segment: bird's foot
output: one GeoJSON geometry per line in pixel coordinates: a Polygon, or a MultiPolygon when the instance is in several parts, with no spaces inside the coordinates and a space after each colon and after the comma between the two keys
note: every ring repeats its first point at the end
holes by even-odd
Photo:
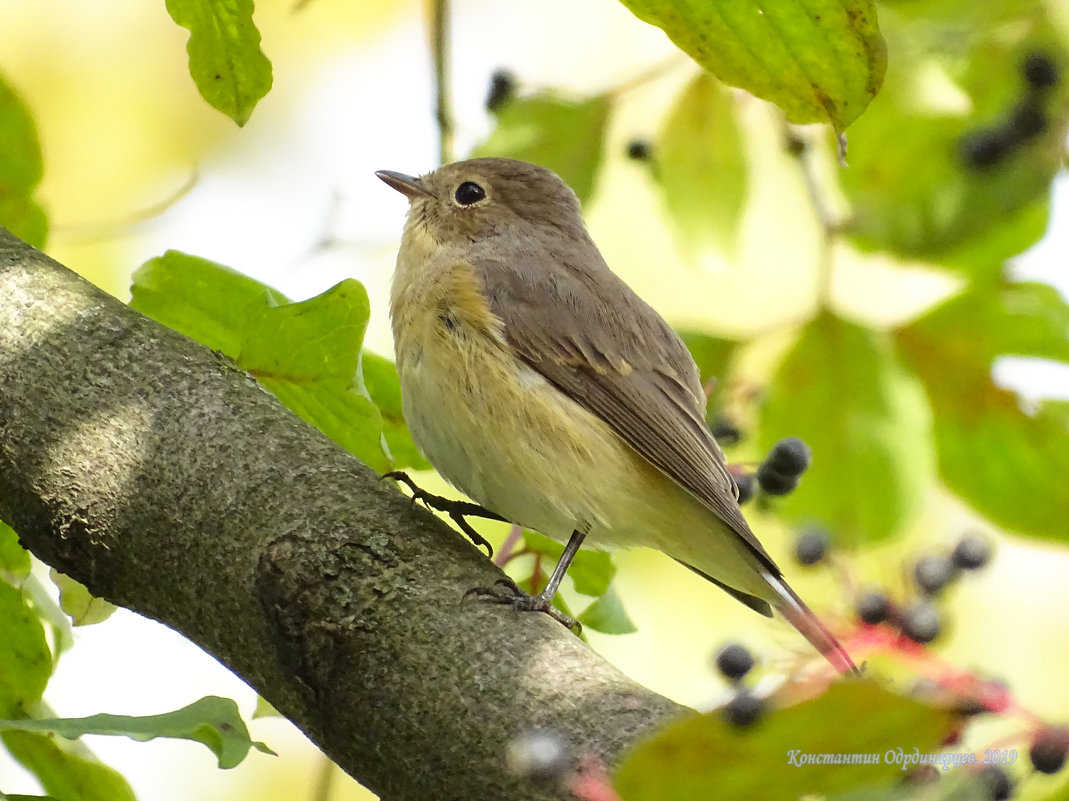
{"type": "Polygon", "coordinates": [[[463,599],[472,598],[493,603],[511,605],[515,611],[528,611],[543,612],[566,628],[581,633],[582,629],[581,623],[553,606],[551,597],[544,591],[537,594],[529,594],[520,589],[512,579],[505,578],[497,580],[492,588],[472,588],[464,594],[463,599]]]}
{"type": "Polygon", "coordinates": [[[381,478],[394,480],[407,486],[412,493],[413,500],[418,500],[430,508],[446,513],[469,539],[478,547],[485,547],[489,558],[493,556],[493,546],[465,520],[466,515],[475,516],[494,520],[505,521],[502,517],[476,503],[450,499],[432,494],[422,489],[403,471],[392,471],[384,474],[381,478]]]}

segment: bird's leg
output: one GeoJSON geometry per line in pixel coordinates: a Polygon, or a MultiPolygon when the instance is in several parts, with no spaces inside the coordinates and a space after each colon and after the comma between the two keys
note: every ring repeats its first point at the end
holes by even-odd
{"type": "Polygon", "coordinates": [[[466,515],[507,522],[503,517],[475,503],[445,498],[441,496],[434,495],[422,489],[403,471],[391,471],[381,476],[405,484],[412,492],[413,499],[421,501],[430,508],[446,513],[469,539],[478,547],[486,547],[489,557],[493,557],[493,549],[489,542],[476,531],[465,519],[466,515]]]}
{"type": "Polygon", "coordinates": [[[464,597],[474,596],[492,602],[509,604],[519,611],[542,611],[567,628],[581,631],[582,627],[578,621],[562,612],[552,605],[552,601],[572,561],[585,538],[585,533],[575,529],[572,534],[545,587],[541,592],[531,595],[524,592],[510,579],[499,580],[493,588],[475,588],[467,592],[464,597]]]}

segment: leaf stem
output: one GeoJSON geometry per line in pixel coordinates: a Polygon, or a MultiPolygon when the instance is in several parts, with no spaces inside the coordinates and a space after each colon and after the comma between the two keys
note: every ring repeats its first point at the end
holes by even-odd
{"type": "Polygon", "coordinates": [[[822,309],[829,307],[830,299],[832,275],[834,265],[833,247],[841,229],[841,224],[828,202],[820,182],[817,177],[811,150],[812,144],[783,120],[784,147],[797,162],[801,173],[806,192],[822,232],[822,239],[820,253],[818,258],[817,297],[818,307],[822,309]]]}
{"type": "Polygon", "coordinates": [[[439,130],[439,164],[446,164],[453,161],[453,142],[454,130],[452,104],[449,83],[449,0],[433,0],[431,4],[430,35],[434,73],[436,118],[439,130]]]}
{"type": "Polygon", "coordinates": [[[689,59],[677,53],[655,65],[609,88],[603,94],[611,98],[616,98],[620,95],[629,92],[646,84],[662,77],[669,72],[687,63],[689,59]]]}
{"type": "Polygon", "coordinates": [[[499,567],[503,567],[513,558],[521,554],[515,552],[516,547],[522,541],[523,527],[513,524],[504,542],[499,548],[493,562],[499,567]]]}
{"type": "Polygon", "coordinates": [[[320,762],[316,774],[312,797],[312,801],[329,801],[333,793],[334,780],[336,772],[335,765],[331,759],[324,754],[320,757],[320,762]]]}
{"type": "Polygon", "coordinates": [[[194,168],[183,184],[162,199],[122,217],[103,222],[76,223],[53,227],[53,235],[68,244],[79,245],[112,240],[129,235],[136,226],[155,219],[161,216],[189,194],[198,185],[200,178],[199,172],[194,168]]]}

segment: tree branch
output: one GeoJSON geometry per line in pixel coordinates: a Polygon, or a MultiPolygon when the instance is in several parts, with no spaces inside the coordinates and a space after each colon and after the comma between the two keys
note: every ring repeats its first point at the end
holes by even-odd
{"type": "Polygon", "coordinates": [[[534,788],[507,774],[502,757],[504,742],[530,726],[552,727],[577,749],[614,762],[636,738],[681,712],[680,707],[632,683],[545,615],[519,615],[501,606],[459,603],[465,589],[492,584],[501,573],[460,536],[407,499],[352,456],[294,416],[228,359],[150,321],[0,228],[0,515],[39,558],[86,584],[92,592],[178,629],[245,679],[353,776],[386,799],[563,798],[564,790],[534,788]]]}

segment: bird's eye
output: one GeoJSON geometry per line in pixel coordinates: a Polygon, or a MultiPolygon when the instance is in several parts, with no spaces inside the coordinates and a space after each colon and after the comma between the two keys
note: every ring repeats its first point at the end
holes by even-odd
{"type": "Polygon", "coordinates": [[[486,196],[485,190],[478,184],[470,181],[465,181],[456,189],[454,197],[457,203],[462,206],[470,206],[484,199],[486,196]]]}

